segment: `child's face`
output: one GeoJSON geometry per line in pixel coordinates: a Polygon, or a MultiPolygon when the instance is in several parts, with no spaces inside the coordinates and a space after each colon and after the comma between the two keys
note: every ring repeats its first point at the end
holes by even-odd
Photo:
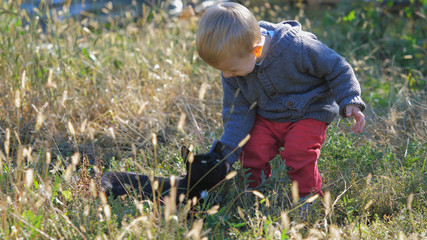
{"type": "Polygon", "coordinates": [[[218,70],[222,71],[224,78],[240,76],[245,76],[252,72],[255,67],[256,61],[256,57],[254,53],[250,53],[244,57],[239,57],[235,56],[224,59],[218,66],[213,66],[218,70]]]}

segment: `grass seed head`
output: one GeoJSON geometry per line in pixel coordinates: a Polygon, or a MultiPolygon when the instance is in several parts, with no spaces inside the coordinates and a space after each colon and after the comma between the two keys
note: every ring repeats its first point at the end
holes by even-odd
{"type": "Polygon", "coordinates": [[[199,91],[199,100],[203,100],[205,97],[206,92],[209,85],[206,83],[202,83],[202,84],[199,91]]]}
{"type": "Polygon", "coordinates": [[[101,191],[100,190],[99,195],[100,199],[102,204],[104,205],[108,204],[107,197],[105,193],[101,191]]]}
{"type": "Polygon", "coordinates": [[[105,204],[103,208],[104,209],[104,213],[107,220],[110,220],[111,218],[111,209],[110,205],[106,204],[105,204]]]}
{"type": "Polygon", "coordinates": [[[53,76],[53,71],[51,68],[49,71],[48,79],[46,85],[47,88],[51,88],[56,89],[57,87],[56,82],[55,84],[52,80],[53,76]]]}
{"type": "Polygon", "coordinates": [[[34,170],[30,168],[25,171],[25,185],[27,188],[31,188],[32,184],[33,184],[34,174],[34,170]]]}
{"type": "Polygon", "coordinates": [[[186,114],[185,113],[181,113],[178,123],[177,129],[182,132],[185,133],[184,130],[185,122],[186,118],[186,114]]]}
{"type": "Polygon", "coordinates": [[[245,217],[243,211],[240,206],[237,206],[237,209],[239,217],[243,220],[245,220],[245,217]]]}
{"type": "Polygon", "coordinates": [[[314,195],[310,197],[306,200],[307,203],[311,203],[315,201],[319,196],[317,193],[316,195],[314,195]]]}
{"type": "Polygon", "coordinates": [[[86,204],[84,207],[83,211],[83,215],[86,217],[89,216],[90,210],[90,206],[86,204]]]}
{"type": "Polygon", "coordinates": [[[284,228],[288,231],[290,228],[290,219],[287,213],[283,211],[281,214],[281,223],[284,228]]]}
{"type": "Polygon", "coordinates": [[[51,153],[50,152],[46,152],[46,166],[48,166],[51,162],[51,153]]]}
{"type": "Polygon", "coordinates": [[[109,130],[110,134],[114,141],[115,139],[116,141],[116,135],[114,130],[115,129],[111,127],[107,130],[109,130]]]}
{"type": "Polygon", "coordinates": [[[196,206],[197,202],[197,198],[198,197],[194,196],[191,201],[192,206],[196,206]]]}
{"type": "Polygon", "coordinates": [[[141,115],[144,111],[146,107],[149,103],[150,102],[146,101],[142,103],[138,110],[137,115],[141,115]]]}
{"type": "Polygon", "coordinates": [[[407,208],[408,210],[412,210],[412,203],[414,198],[414,194],[412,193],[410,193],[409,197],[408,195],[407,204],[407,208]]]}
{"type": "Polygon", "coordinates": [[[84,120],[81,125],[80,129],[80,133],[84,133],[86,130],[86,128],[88,124],[88,119],[84,119],[84,120]]]}
{"type": "Polygon", "coordinates": [[[202,219],[197,219],[193,224],[192,229],[186,234],[187,238],[197,239],[201,239],[201,231],[203,227],[203,224],[204,220],[202,219]]]}
{"type": "Polygon", "coordinates": [[[155,148],[157,145],[157,137],[156,133],[152,133],[152,143],[155,148]]]}
{"type": "Polygon", "coordinates": [[[291,191],[293,202],[293,204],[297,204],[299,200],[299,193],[298,186],[298,182],[294,181],[293,180],[291,187],[291,191]]]}
{"type": "Polygon", "coordinates": [[[61,106],[65,107],[65,103],[68,98],[68,93],[65,89],[65,91],[63,91],[61,101],[61,106]]]}
{"type": "Polygon", "coordinates": [[[4,145],[6,155],[8,156],[10,152],[10,145],[11,133],[9,128],[7,128],[6,131],[6,135],[4,145]]]}
{"type": "Polygon", "coordinates": [[[32,162],[33,158],[32,157],[32,147],[30,146],[31,147],[26,148],[28,147],[24,147],[23,150],[23,157],[27,159],[28,162],[32,162]]]}
{"type": "Polygon", "coordinates": [[[329,225],[329,227],[330,239],[339,240],[341,239],[341,235],[340,230],[336,225],[333,224],[329,225]]]}
{"type": "Polygon", "coordinates": [[[372,177],[372,173],[369,173],[366,179],[366,185],[369,185],[371,183],[372,177]]]}
{"type": "Polygon", "coordinates": [[[189,164],[192,164],[194,161],[194,153],[192,152],[191,151],[188,155],[188,159],[187,160],[189,164]]]}
{"type": "Polygon", "coordinates": [[[95,183],[93,179],[91,179],[89,187],[89,190],[94,198],[98,197],[97,196],[97,192],[95,183]]]}
{"type": "Polygon", "coordinates": [[[365,206],[364,207],[365,212],[372,204],[373,202],[373,200],[369,200],[365,206]]]}
{"type": "Polygon", "coordinates": [[[21,81],[21,88],[24,92],[25,91],[26,83],[26,70],[24,70],[22,74],[21,81]]]}
{"type": "Polygon", "coordinates": [[[45,116],[44,115],[41,111],[37,113],[36,123],[35,128],[36,131],[39,131],[41,127],[45,120],[45,116]]]}
{"type": "Polygon", "coordinates": [[[95,129],[91,127],[88,127],[87,136],[92,140],[94,140],[95,133],[95,129]]]}
{"type": "Polygon", "coordinates": [[[165,198],[165,219],[169,219],[170,216],[175,214],[176,212],[176,197],[178,188],[176,185],[176,180],[175,176],[172,175],[170,178],[170,186],[171,184],[170,195],[166,197],[165,198]]]}
{"type": "Polygon", "coordinates": [[[76,135],[73,125],[70,121],[68,121],[67,126],[67,128],[70,134],[74,137],[76,136],[76,135]]]}
{"type": "Polygon", "coordinates": [[[233,178],[237,175],[237,171],[231,171],[233,172],[229,172],[226,176],[226,178],[225,176],[226,180],[229,180],[233,178]]]}
{"type": "Polygon", "coordinates": [[[182,203],[184,202],[185,198],[185,194],[181,193],[179,197],[179,202],[182,203]]]}
{"type": "Polygon", "coordinates": [[[76,167],[72,164],[69,164],[67,168],[66,169],[64,176],[64,178],[67,182],[71,180],[72,175],[75,168],[76,167]]]}
{"type": "Polygon", "coordinates": [[[331,205],[331,195],[330,191],[326,191],[324,195],[324,200],[325,212],[326,216],[330,211],[331,205]]]}
{"type": "Polygon", "coordinates": [[[77,152],[73,154],[72,158],[72,162],[73,166],[77,166],[80,162],[80,160],[81,156],[79,152],[77,152]]]}
{"type": "Polygon", "coordinates": [[[15,92],[15,106],[18,110],[21,106],[21,93],[19,89],[18,88],[15,92]]]}
{"type": "Polygon", "coordinates": [[[250,138],[250,134],[247,134],[249,135],[245,135],[247,136],[239,142],[238,147],[241,148],[245,145],[250,138]]]}
{"type": "Polygon", "coordinates": [[[253,190],[252,193],[259,198],[264,199],[265,197],[262,193],[256,190],[253,190]]]}
{"type": "Polygon", "coordinates": [[[217,213],[218,213],[219,207],[219,205],[214,205],[213,207],[208,210],[207,209],[207,213],[210,215],[213,215],[217,213]]]}

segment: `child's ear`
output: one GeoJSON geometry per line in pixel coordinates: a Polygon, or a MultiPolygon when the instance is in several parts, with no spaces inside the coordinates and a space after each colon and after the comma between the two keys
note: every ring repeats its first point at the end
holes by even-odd
{"type": "Polygon", "coordinates": [[[260,57],[262,53],[262,50],[263,46],[261,45],[257,45],[255,46],[254,47],[253,52],[256,58],[260,57]]]}

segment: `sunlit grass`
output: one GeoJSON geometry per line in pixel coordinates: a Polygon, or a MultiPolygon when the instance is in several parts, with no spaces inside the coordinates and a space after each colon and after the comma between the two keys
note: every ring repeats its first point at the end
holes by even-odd
{"type": "Polygon", "coordinates": [[[374,18],[370,18],[361,10],[355,11],[356,26],[341,19],[349,13],[345,6],[310,18],[304,9],[286,5],[269,10],[265,5],[253,9],[258,17],[272,20],[297,19],[303,23],[305,29],[315,32],[320,39],[343,54],[354,67],[361,83],[364,97],[369,106],[366,112],[368,124],[363,135],[352,135],[348,120],[338,120],[330,126],[319,164],[323,176],[325,197],[314,202],[312,215],[305,219],[299,215],[298,206],[291,201],[292,185],[286,174],[286,167],[278,158],[273,161],[273,176],[255,192],[245,190],[241,183],[244,174],[236,163],[237,176],[218,186],[201,205],[191,201],[176,207],[171,203],[163,205],[130,197],[123,199],[107,199],[99,190],[99,179],[103,172],[111,169],[166,176],[183,174],[185,167],[178,154],[181,145],[193,146],[197,152],[205,152],[222,133],[221,114],[221,87],[219,73],[202,62],[195,51],[195,33],[199,17],[168,20],[161,14],[151,13],[135,22],[82,25],[76,21],[49,23],[45,33],[38,24],[22,25],[25,14],[17,10],[17,5],[2,2],[0,13],[0,160],[0,238],[5,239],[25,238],[29,239],[160,238],[258,239],[315,238],[373,239],[422,238],[427,234],[426,210],[427,156],[425,58],[418,56],[426,51],[424,32],[413,32],[411,44],[395,40],[397,31],[387,29],[380,40],[371,39],[369,24],[375,24],[374,18]],[[390,51],[395,44],[407,46],[405,53],[390,51]]]}

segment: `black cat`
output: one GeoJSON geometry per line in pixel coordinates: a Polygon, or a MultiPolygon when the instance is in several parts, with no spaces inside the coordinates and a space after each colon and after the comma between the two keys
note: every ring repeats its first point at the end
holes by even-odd
{"type": "MultiPolygon", "coordinates": [[[[224,162],[222,158],[222,144],[218,142],[215,146],[213,150],[206,154],[195,155],[192,163],[188,160],[190,152],[186,147],[181,147],[181,156],[186,162],[186,168],[187,174],[182,178],[177,178],[175,183],[177,187],[176,202],[178,203],[181,195],[184,194],[189,200],[195,196],[200,198],[204,190],[208,190],[213,187],[225,178],[227,170],[224,162]]],[[[149,176],[126,172],[107,172],[102,176],[101,183],[104,192],[108,195],[116,197],[122,195],[127,194],[131,195],[135,193],[145,199],[153,199],[153,186],[149,176]]],[[[154,177],[154,181],[158,181],[158,191],[154,192],[156,196],[162,198],[169,195],[171,188],[171,178],[154,177]]]]}

